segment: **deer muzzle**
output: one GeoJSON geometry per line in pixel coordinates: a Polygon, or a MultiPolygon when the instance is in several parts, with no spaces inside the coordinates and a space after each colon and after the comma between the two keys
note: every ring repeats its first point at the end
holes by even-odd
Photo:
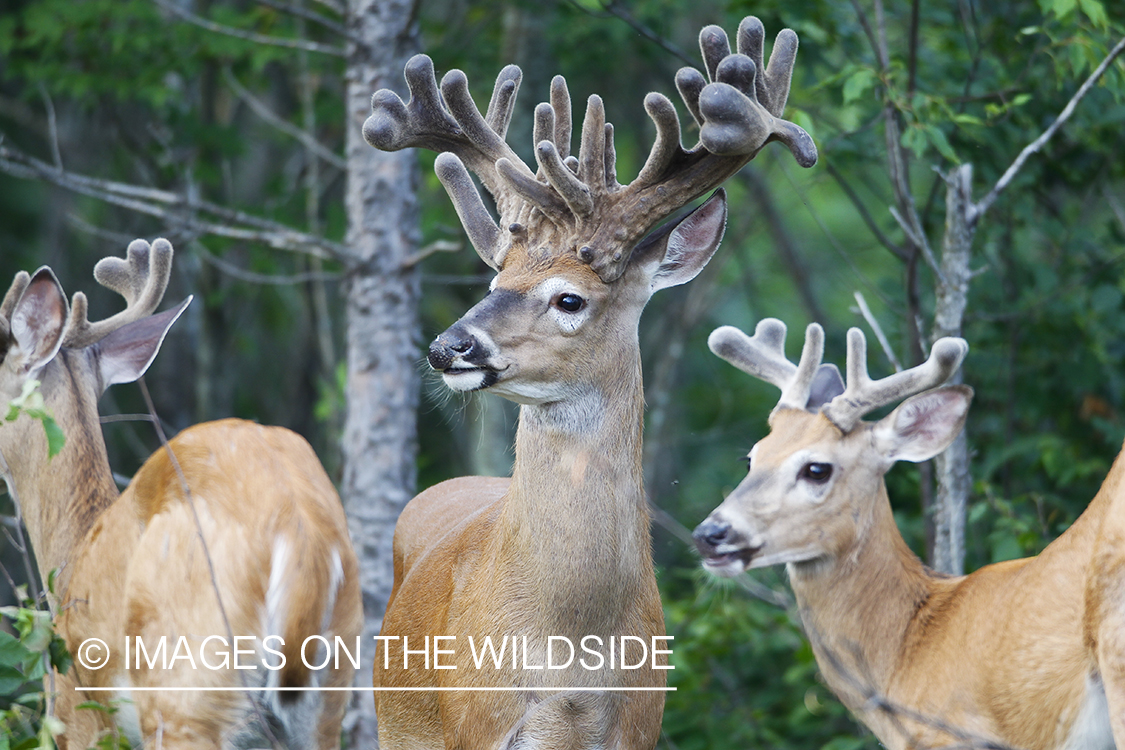
{"type": "Polygon", "coordinates": [[[703,559],[704,568],[715,574],[731,576],[739,574],[748,568],[754,556],[761,550],[761,546],[751,546],[741,533],[736,529],[718,513],[714,513],[697,526],[692,535],[695,544],[703,559]]]}

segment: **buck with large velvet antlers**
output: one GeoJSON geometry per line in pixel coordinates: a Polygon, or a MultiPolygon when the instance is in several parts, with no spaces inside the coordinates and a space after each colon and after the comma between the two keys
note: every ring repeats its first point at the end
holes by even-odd
{"type": "Polygon", "coordinates": [[[800,362],[794,366],[784,355],[785,326],[778,320],[763,320],[752,338],[729,326],[714,331],[709,341],[712,351],[735,366],[782,389],[782,397],[770,418],[770,433],[751,450],[748,476],[693,533],[707,569],[722,576],[784,562],[819,666],[830,687],[888,748],[984,747],[1035,750],[1110,750],[1125,747],[1125,514],[1122,496],[1123,462],[1119,459],[1087,511],[1039,556],[989,565],[967,576],[947,577],[928,571],[905,544],[895,524],[882,476],[897,460],[924,461],[945,449],[963,427],[973,392],[965,386],[936,387],[955,371],[968,347],[962,339],[939,339],[925,365],[873,382],[867,377],[864,336],[855,328],[848,333],[847,388],[833,366],[820,365],[824,336],[818,325],[809,326],[800,362]],[[905,401],[877,423],[862,422],[864,414],[907,397],[905,401]]]}
{"type": "MultiPolygon", "coordinates": [[[[704,145],[684,150],[673,104],[661,94],[649,94],[644,103],[657,128],[657,139],[639,176],[626,186],[616,180],[613,134],[599,96],[589,97],[577,157],[570,155],[571,107],[565,80],[557,76],[533,120],[537,172],[526,166],[504,142],[521,74],[515,65],[501,71],[484,117],[471,100],[463,72],[449,71],[438,87],[429,57],[413,57],[404,71],[412,96],[407,104],[391,91],[377,91],[364,134],[378,148],[424,147],[442,152],[435,166],[478,253],[497,273],[488,296],[430,344],[429,361],[453,391],[489,390],[521,404],[512,479],[467,477],[440,483],[411,500],[397,523],[394,546],[395,577],[374,672],[381,747],[387,748],[447,747],[462,750],[509,748],[653,748],[659,736],[669,648],[654,574],[641,463],[643,398],[637,328],[643,307],[656,290],[690,281],[712,257],[724,230],[726,207],[722,190],[689,215],[648,235],[661,220],[733,175],[770,140],[781,140],[805,167],[816,161],[815,147],[805,131],[781,119],[797,47],[796,35],[786,29],[776,38],[768,69],[763,67],[764,29],[751,17],[740,25],[736,55],[720,27],[706,27],[699,37],[710,81],[691,68],[677,74],[678,89],[702,129],[704,145]],[[567,668],[550,669],[548,643],[565,650],[564,639],[577,651],[567,668]],[[497,202],[499,224],[489,215],[468,174],[471,168],[497,202]],[[434,651],[439,637],[446,669],[424,669],[417,648],[434,651]],[[474,661],[487,637],[504,656],[474,661]],[[705,148],[710,139],[725,156],[705,148]]],[[[568,652],[555,650],[556,666],[568,652]]]]}
{"type": "Polygon", "coordinates": [[[57,715],[65,725],[59,748],[86,748],[115,728],[135,746],[173,748],[338,747],[346,694],[306,689],[349,686],[354,669],[348,660],[317,670],[306,667],[322,660],[314,640],[302,658],[305,639],[341,637],[354,654],[363,619],[355,562],[340,501],[311,447],[293,432],[234,419],[189,427],[148,459],[120,497],[110,470],[96,404],[106,387],[138,379],[153,361],[166,333],[191,300],[154,316],[169,280],[173,250],[167,240],[129,245],[127,259],[105,258],[94,268],[97,281],[126,297],[128,307],[105,321],[88,322],[86,297],[78,291],[70,308],[51,269],[18,274],[0,306],[0,405],[18,397],[33,378],[66,438],[62,451],[50,459],[43,428],[26,415],[0,426],[0,470],[19,503],[43,581],[57,569],[56,628],[77,658],[69,673],[56,675],[57,715]],[[105,704],[103,711],[79,707],[92,699],[105,704]]]}

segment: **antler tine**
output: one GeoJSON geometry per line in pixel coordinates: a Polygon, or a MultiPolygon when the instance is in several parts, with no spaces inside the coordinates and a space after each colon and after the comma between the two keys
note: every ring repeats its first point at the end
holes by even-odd
{"type": "Polygon", "coordinates": [[[785,28],[776,37],[768,66],[763,69],[764,28],[757,17],[747,17],[739,26],[738,53],[727,57],[716,68],[712,80],[699,94],[699,116],[702,120],[701,141],[706,149],[720,156],[746,155],[751,160],[770,140],[779,140],[787,146],[800,166],[809,167],[816,163],[817,153],[815,144],[805,131],[793,123],[780,118],[787,100],[798,46],[797,34],[785,28]]]}
{"type": "Polygon", "coordinates": [[[792,72],[798,47],[798,37],[791,29],[784,29],[777,35],[768,66],[763,65],[765,31],[762,23],[757,17],[751,16],[743,19],[739,26],[737,46],[739,54],[750,58],[757,71],[763,71],[763,75],[757,77],[755,88],[758,100],[773,116],[780,117],[784,110],[790,88],[792,72]]]}
{"type": "Polygon", "coordinates": [[[465,166],[457,156],[450,152],[442,152],[435,161],[435,172],[451,199],[469,239],[480,257],[491,267],[498,271],[503,261],[503,256],[500,241],[500,229],[485,206],[465,166]]]}
{"type": "Polygon", "coordinates": [[[118,328],[152,314],[162,299],[170,277],[173,252],[172,245],[165,239],[156,239],[152,245],[141,239],[136,239],[128,247],[126,259],[107,257],[98,262],[94,270],[94,277],[103,286],[122,295],[127,303],[126,309],[102,321],[91,323],[87,317],[87,300],[84,293],[77,292],[73,295],[71,312],[62,345],[69,348],[81,348],[91,345],[118,328]]]}
{"type": "MultiPolygon", "coordinates": [[[[550,93],[550,102],[554,117],[554,124],[553,141],[564,163],[570,156],[570,143],[572,134],[571,101],[567,85],[564,76],[557,75],[552,79],[550,93]]],[[[536,144],[540,139],[536,137],[536,144]]]]}
{"type": "Polygon", "coordinates": [[[19,271],[15,276],[0,306],[0,345],[5,344],[10,332],[10,319],[15,306],[30,282],[31,276],[25,271],[19,271]]]}
{"type": "Polygon", "coordinates": [[[708,338],[708,346],[713,353],[748,374],[776,386],[784,392],[797,372],[797,367],[784,356],[784,345],[787,329],[782,321],[768,317],[758,322],[753,338],[734,326],[723,326],[714,330],[708,338]]]}
{"type": "Polygon", "coordinates": [[[788,408],[805,410],[809,401],[814,381],[818,373],[823,356],[824,336],[822,327],[816,323],[810,323],[807,328],[802,353],[793,378],[783,391],[782,395],[775,409],[788,408]]]}
{"type": "Polygon", "coordinates": [[[830,364],[822,364],[824,335],[822,327],[815,323],[808,325],[799,364],[794,365],[784,355],[785,324],[775,319],[764,319],[758,323],[753,337],[749,337],[736,328],[725,326],[713,331],[707,342],[712,352],[751,375],[777,386],[782,392],[775,409],[796,409],[814,411],[844,390],[837,368],[830,364]]]}
{"type": "Polygon", "coordinates": [[[613,236],[622,234],[635,241],[668,215],[726,180],[754,157],[769,141],[778,140],[788,146],[801,166],[810,167],[818,159],[815,144],[803,129],[778,117],[786,101],[797,49],[797,35],[787,29],[779,34],[767,69],[763,72],[753,57],[761,58],[764,31],[758,18],[745,18],[739,30],[740,53],[731,53],[729,39],[720,26],[706,26],[700,33],[700,48],[708,78],[688,67],[677,72],[676,85],[689,111],[700,126],[701,144],[689,151],[683,148],[678,117],[670,100],[655,92],[645,98],[645,107],[658,132],[646,163],[637,178],[615,196],[613,211],[587,246],[593,248],[591,266],[607,283],[619,277],[628,263],[630,246],[621,251],[621,241],[613,242],[613,236]],[[623,228],[620,217],[629,216],[630,225],[623,228]]]}
{"type": "Polygon", "coordinates": [[[824,415],[845,432],[850,431],[869,412],[941,384],[956,371],[968,350],[966,340],[959,338],[942,338],[934,343],[927,361],[920,365],[876,381],[869,379],[866,362],[866,340],[861,330],[853,328],[848,331],[847,343],[846,390],[823,408],[824,415]]]}
{"type": "Polygon", "coordinates": [[[372,96],[372,112],[363,125],[363,135],[371,145],[382,150],[392,151],[410,147],[420,147],[440,152],[454,152],[471,170],[479,175],[486,188],[497,198],[501,196],[502,183],[497,175],[496,162],[503,158],[512,162],[516,170],[530,177],[531,171],[516,155],[504,140],[511,118],[522,74],[518,66],[508,65],[498,74],[486,116],[482,116],[469,94],[466,75],[455,68],[444,75],[439,88],[432,60],[428,56],[419,54],[411,58],[404,67],[404,74],[411,96],[407,104],[390,89],[380,89],[372,96]]]}
{"type": "MultiPolygon", "coordinates": [[[[389,151],[414,145],[452,154],[439,163],[439,177],[449,192],[474,246],[489,265],[499,268],[511,245],[531,240],[561,252],[572,249],[608,284],[623,274],[635,244],[666,217],[720,184],[750,160],[771,139],[787,143],[803,166],[814,164],[817,152],[806,132],[770,112],[784,107],[796,49],[796,36],[790,32],[779,35],[768,71],[763,76],[749,55],[731,53],[729,40],[721,28],[709,25],[700,34],[700,45],[710,84],[696,71],[687,69],[677,74],[677,87],[703,132],[715,136],[717,147],[704,141],[690,151],[683,149],[678,115],[668,97],[655,93],[646,96],[645,107],[656,128],[657,138],[638,177],[625,187],[617,182],[612,126],[606,122],[601,98],[589,97],[577,157],[570,156],[571,102],[564,78],[556,76],[551,83],[550,101],[536,108],[534,131],[537,172],[520,160],[504,140],[521,75],[516,65],[501,70],[486,116],[481,115],[470,95],[464,72],[451,70],[437,84],[431,59],[420,54],[409,61],[404,72],[411,95],[408,104],[388,89],[376,92],[363,134],[373,146],[389,151]],[[502,221],[493,222],[479,197],[471,194],[473,171],[495,199],[502,221]]],[[[752,54],[760,56],[760,22],[744,22],[739,44],[752,54]]]]}

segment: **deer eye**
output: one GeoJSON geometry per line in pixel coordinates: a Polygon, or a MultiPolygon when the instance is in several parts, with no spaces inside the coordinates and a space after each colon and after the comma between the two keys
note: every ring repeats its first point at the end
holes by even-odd
{"type": "Polygon", "coordinates": [[[577,313],[585,306],[586,300],[576,294],[568,293],[564,293],[555,298],[553,302],[554,306],[563,311],[569,313],[577,313]]]}
{"type": "Polygon", "coordinates": [[[805,465],[800,472],[800,478],[819,483],[827,481],[831,476],[833,468],[831,464],[815,462],[812,462],[805,465]]]}

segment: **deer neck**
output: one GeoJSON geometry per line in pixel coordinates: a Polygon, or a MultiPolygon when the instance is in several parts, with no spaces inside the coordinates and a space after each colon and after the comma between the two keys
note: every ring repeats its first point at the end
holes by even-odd
{"type": "Polygon", "coordinates": [[[933,579],[903,540],[894,520],[884,484],[880,481],[878,494],[867,518],[861,517],[853,542],[837,555],[788,566],[791,583],[808,636],[827,682],[849,707],[857,711],[867,698],[856,688],[873,688],[885,696],[902,652],[911,622],[930,595],[933,579]]]}
{"type": "Polygon", "coordinates": [[[59,570],[56,591],[62,593],[71,573],[69,563],[99,516],[119,495],[111,473],[96,406],[97,395],[82,371],[89,367],[82,351],[64,350],[40,372],[41,388],[48,408],[64,433],[66,443],[58,454],[48,459],[48,449],[44,431],[39,421],[22,414],[16,422],[0,428],[14,427],[12,440],[4,440],[4,456],[12,476],[22,515],[37,561],[41,578],[45,581],[52,570],[59,570]]]}
{"type": "Polygon", "coordinates": [[[580,390],[572,399],[547,404],[522,406],[518,425],[512,483],[500,518],[503,559],[513,563],[515,577],[533,582],[522,594],[538,599],[539,611],[558,614],[557,620],[548,625],[563,634],[573,629],[596,633],[646,582],[651,586],[652,562],[648,514],[641,465],[643,418],[643,395],[639,353],[634,353],[596,384],[580,390]]]}

